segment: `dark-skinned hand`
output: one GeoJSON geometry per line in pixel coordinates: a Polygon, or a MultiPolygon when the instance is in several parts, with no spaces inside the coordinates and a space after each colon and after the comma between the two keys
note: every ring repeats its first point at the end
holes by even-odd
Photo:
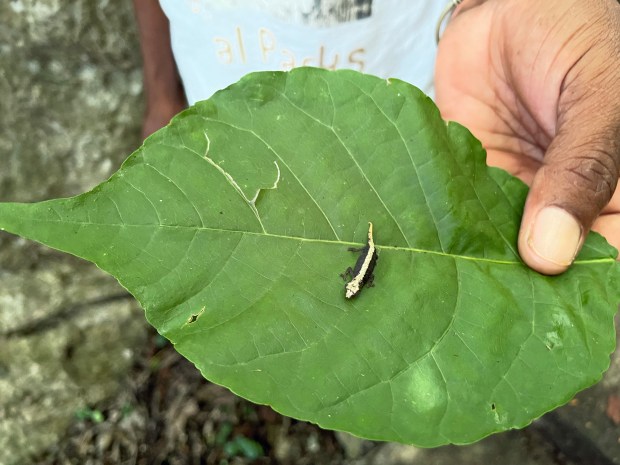
{"type": "Polygon", "coordinates": [[[558,275],[570,266],[590,229],[601,232],[614,247],[620,247],[620,189],[616,189],[620,170],[620,5],[614,0],[465,0],[456,10],[440,41],[436,69],[436,100],[444,118],[467,126],[488,150],[488,164],[501,167],[524,180],[531,188],[526,202],[519,234],[519,251],[526,264],[541,273],[558,275]]]}

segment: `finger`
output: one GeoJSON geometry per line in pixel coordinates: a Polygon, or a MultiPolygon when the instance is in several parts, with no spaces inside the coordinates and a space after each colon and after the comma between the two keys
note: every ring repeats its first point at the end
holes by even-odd
{"type": "Polygon", "coordinates": [[[593,223],[592,229],[605,237],[609,243],[617,249],[620,250],[620,213],[615,213],[617,214],[602,215],[593,223]]]}
{"type": "MultiPolygon", "coordinates": [[[[583,10],[583,14],[595,11],[586,27],[581,24],[557,52],[555,63],[571,64],[571,56],[576,58],[561,79],[555,120],[557,129],[548,128],[554,137],[545,154],[542,167],[535,176],[525,205],[519,237],[519,251],[523,260],[532,268],[546,274],[560,274],[568,268],[581,248],[589,231],[605,207],[610,210],[610,201],[616,189],[620,172],[620,105],[617,99],[617,90],[620,83],[620,69],[618,58],[620,47],[620,36],[609,33],[615,31],[620,12],[617,3],[605,0],[592,4],[596,9],[583,10]]],[[[604,221],[596,225],[609,232],[604,221]]],[[[574,8],[586,8],[582,3],[575,3],[574,8]]],[[[577,18],[582,16],[574,15],[569,18],[577,18]]]]}
{"type": "Polygon", "coordinates": [[[480,5],[486,2],[488,0],[463,0],[456,8],[452,16],[453,18],[462,13],[470,9],[480,5]]]}
{"type": "Polygon", "coordinates": [[[541,162],[528,156],[521,154],[516,154],[503,151],[500,151],[489,148],[487,151],[487,165],[501,168],[520,179],[529,186],[531,186],[536,173],[541,167],[541,162]]]}
{"type": "MultiPolygon", "coordinates": [[[[617,249],[620,250],[620,186],[617,187],[614,195],[611,200],[603,210],[603,212],[595,221],[592,226],[592,229],[605,237],[609,243],[617,249]]],[[[620,256],[617,257],[620,261],[620,256]]]]}
{"type": "MultiPolygon", "coordinates": [[[[574,260],[595,220],[610,200],[615,192],[620,172],[620,122],[616,114],[614,125],[606,124],[597,117],[587,118],[590,122],[585,122],[584,118],[568,119],[569,123],[563,125],[547,151],[544,164],[535,176],[525,206],[519,237],[519,250],[522,258],[530,267],[544,274],[559,274],[566,270],[574,260]]],[[[596,105],[585,114],[596,114],[596,105]]],[[[601,110],[598,114],[610,114],[601,110]]],[[[583,105],[591,104],[586,100],[583,105]]]]}

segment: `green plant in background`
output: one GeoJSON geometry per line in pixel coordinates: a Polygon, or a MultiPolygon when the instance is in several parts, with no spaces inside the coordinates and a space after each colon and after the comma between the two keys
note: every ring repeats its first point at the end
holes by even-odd
{"type": "Polygon", "coordinates": [[[181,113],[166,127],[149,138],[110,179],[84,195],[34,204],[0,204],[0,228],[84,258],[116,277],[140,302],[150,323],[208,378],[257,403],[268,404],[281,413],[365,437],[428,446],[475,441],[491,433],[524,426],[601,378],[615,344],[613,318],[620,296],[620,273],[615,250],[596,234],[591,234],[573,267],[561,276],[547,278],[525,267],[516,252],[517,231],[527,187],[503,171],[486,167],[483,148],[463,126],[443,122],[433,102],[410,84],[351,72],[300,69],[287,73],[257,73],[181,113]],[[375,271],[375,284],[353,299],[345,299],[341,273],[356,260],[347,248],[364,246],[370,221],[379,258],[375,271]]]}
{"type": "Polygon", "coordinates": [[[105,419],[104,415],[101,411],[96,409],[92,409],[88,407],[85,407],[80,409],[75,412],[75,416],[80,420],[85,421],[90,421],[94,423],[102,423],[105,419]]]}
{"type": "Polygon", "coordinates": [[[257,442],[243,436],[236,436],[223,445],[223,450],[227,457],[242,456],[254,460],[263,456],[264,452],[261,445],[257,442]]]}

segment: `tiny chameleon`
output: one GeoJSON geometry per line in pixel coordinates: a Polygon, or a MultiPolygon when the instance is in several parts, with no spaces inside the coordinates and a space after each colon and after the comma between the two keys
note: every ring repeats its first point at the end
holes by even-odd
{"type": "Polygon", "coordinates": [[[344,273],[340,275],[345,281],[349,280],[345,285],[345,298],[350,299],[359,294],[364,286],[372,287],[374,279],[373,273],[378,257],[377,251],[373,239],[373,224],[369,222],[368,238],[365,246],[361,248],[354,248],[350,247],[348,250],[354,252],[361,252],[353,269],[350,266],[344,273]]]}

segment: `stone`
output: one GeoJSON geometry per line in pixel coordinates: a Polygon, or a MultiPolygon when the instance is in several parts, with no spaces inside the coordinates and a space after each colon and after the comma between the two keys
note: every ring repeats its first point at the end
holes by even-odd
{"type": "Polygon", "coordinates": [[[45,262],[38,270],[24,270],[18,273],[1,272],[0,277],[0,295],[2,324],[0,336],[0,464],[30,463],[28,458],[39,453],[60,439],[78,411],[117,394],[133,362],[133,354],[146,342],[147,328],[142,311],[134,300],[114,280],[87,263],[68,258],[45,262]]]}
{"type": "Polygon", "coordinates": [[[34,201],[81,193],[107,178],[140,143],[139,136],[142,117],[142,87],[141,62],[131,2],[119,2],[80,0],[68,3],[57,0],[13,0],[0,3],[0,15],[3,25],[0,29],[0,96],[0,113],[2,168],[0,172],[0,201],[34,201]]]}
{"type": "MultiPolygon", "coordinates": [[[[31,202],[74,195],[90,189],[111,175],[139,144],[143,108],[141,62],[131,2],[111,2],[107,0],[11,0],[0,3],[0,125],[2,132],[0,139],[0,201],[31,202]]],[[[29,458],[60,439],[77,411],[117,394],[132,363],[132,355],[145,341],[147,324],[142,311],[113,278],[105,275],[94,266],[30,242],[0,232],[0,431],[0,464],[30,464],[29,458]]]]}
{"type": "MultiPolygon", "coordinates": [[[[550,465],[558,463],[555,458],[555,452],[541,436],[525,431],[511,431],[491,436],[473,444],[462,446],[444,446],[432,449],[425,449],[393,443],[384,444],[379,447],[363,460],[356,462],[355,465],[381,465],[385,464],[396,465],[451,465],[455,464],[464,465],[492,464],[499,463],[503,465],[550,465]]],[[[570,465],[570,462],[562,462],[566,465],[570,465]]]]}
{"type": "Polygon", "coordinates": [[[371,441],[360,438],[345,432],[336,431],[335,435],[338,442],[344,450],[345,457],[349,459],[356,459],[366,454],[370,450],[372,449],[375,443],[371,441]]]}

